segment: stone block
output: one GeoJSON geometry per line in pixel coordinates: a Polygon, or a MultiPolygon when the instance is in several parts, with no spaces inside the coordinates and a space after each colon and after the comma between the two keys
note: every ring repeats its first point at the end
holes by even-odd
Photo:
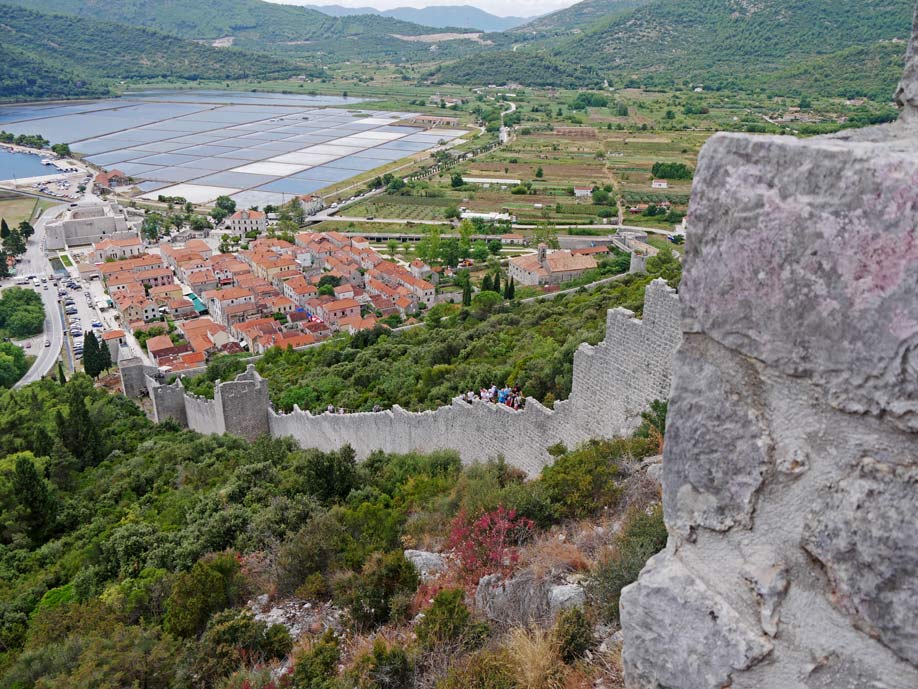
{"type": "Polygon", "coordinates": [[[691,573],[683,564],[665,552],[649,560],[638,581],[623,590],[620,604],[622,624],[625,635],[623,654],[627,686],[631,689],[718,689],[731,686],[733,673],[751,668],[768,656],[772,649],[771,641],[760,632],[753,621],[745,619],[722,598],[691,573]]]}
{"type": "Polygon", "coordinates": [[[833,588],[832,602],[851,616],[858,628],[878,639],[903,659],[918,667],[918,531],[913,527],[918,510],[918,468],[892,466],[869,458],[864,460],[856,473],[825,491],[806,520],[803,545],[823,566],[833,588]]]}

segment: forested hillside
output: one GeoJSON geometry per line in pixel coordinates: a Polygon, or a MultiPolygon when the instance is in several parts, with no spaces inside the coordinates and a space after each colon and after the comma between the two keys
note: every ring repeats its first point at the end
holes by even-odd
{"type": "Polygon", "coordinates": [[[73,91],[61,95],[80,95],[77,78],[65,81],[64,75],[75,72],[88,81],[164,78],[181,80],[216,79],[237,79],[255,77],[276,77],[302,73],[303,68],[281,59],[234,50],[219,50],[153,31],[89,19],[53,14],[45,14],[10,5],[0,5],[0,14],[4,32],[4,45],[28,56],[30,62],[48,66],[38,72],[60,71],[62,84],[74,84],[73,91]]]}
{"type": "Polygon", "coordinates": [[[662,88],[699,85],[714,89],[735,89],[815,95],[890,97],[901,70],[914,7],[911,0],[766,0],[754,4],[736,0],[653,0],[626,13],[609,15],[559,42],[558,38],[534,40],[515,52],[477,56],[442,68],[435,76],[436,81],[458,83],[482,82],[527,84],[535,78],[533,65],[548,59],[562,86],[573,71],[593,71],[616,86],[637,85],[662,88]]]}
{"type": "MultiPolygon", "coordinates": [[[[620,77],[636,73],[642,82],[660,84],[687,81],[715,86],[767,87],[769,77],[775,70],[792,67],[810,59],[834,54],[840,70],[851,69],[853,62],[841,63],[842,51],[849,48],[871,46],[893,39],[905,40],[909,35],[914,8],[912,0],[770,0],[754,3],[737,0],[655,0],[623,17],[613,19],[558,47],[557,54],[575,62],[602,68],[620,77]]],[[[878,76],[864,71],[863,89],[875,83],[878,76]]],[[[905,42],[900,48],[904,56],[905,42]]]]}
{"type": "MultiPolygon", "coordinates": [[[[37,9],[149,28],[173,35],[195,40],[232,39],[232,45],[249,51],[279,53],[311,59],[373,58],[378,57],[419,56],[429,54],[429,44],[399,40],[396,35],[411,36],[435,32],[429,28],[387,17],[368,15],[348,17],[332,17],[308,8],[276,4],[259,0],[216,0],[205,2],[187,2],[173,0],[13,0],[18,4],[37,9]]],[[[451,41],[440,45],[443,51],[481,49],[481,45],[470,41],[451,41]]]]}
{"type": "Polygon", "coordinates": [[[582,31],[597,21],[606,20],[615,15],[622,14],[647,3],[652,0],[583,0],[574,5],[535,19],[512,30],[517,33],[561,34],[576,31],[582,31]]]}
{"type": "Polygon", "coordinates": [[[0,100],[8,101],[17,100],[54,99],[78,97],[90,97],[108,95],[110,90],[102,85],[94,83],[86,77],[78,76],[70,69],[59,68],[25,52],[0,43],[0,63],[4,67],[0,72],[0,100]]]}

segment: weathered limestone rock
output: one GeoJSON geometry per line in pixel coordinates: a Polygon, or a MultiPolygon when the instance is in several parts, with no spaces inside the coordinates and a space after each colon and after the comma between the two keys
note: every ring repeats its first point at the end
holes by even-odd
{"type": "Polygon", "coordinates": [[[805,140],[785,137],[718,134],[704,146],[695,177],[682,285],[684,341],[675,358],[663,468],[664,512],[670,536],[667,549],[649,562],[636,583],[623,591],[621,602],[626,682],[630,689],[916,689],[918,679],[918,359],[918,21],[898,99],[904,110],[900,123],[805,140]]]}
{"type": "Polygon", "coordinates": [[[475,606],[478,611],[489,619],[500,624],[524,626],[546,620],[549,615],[549,591],[552,583],[527,568],[518,572],[511,578],[505,579],[499,574],[487,575],[480,580],[475,593],[475,606]]]}
{"type": "Polygon", "coordinates": [[[854,476],[842,480],[818,501],[806,521],[803,546],[822,563],[833,586],[836,603],[852,615],[859,626],[891,648],[902,658],[918,666],[918,532],[913,528],[918,510],[918,468],[895,467],[873,459],[865,459],[854,476]]]}
{"type": "Polygon", "coordinates": [[[730,684],[733,673],[753,666],[769,654],[773,645],[760,631],[754,621],[746,620],[725,601],[707,587],[681,564],[657,556],[650,561],[642,573],[640,585],[621,601],[621,615],[625,639],[623,654],[628,686],[643,689],[656,689],[660,687],[683,687],[695,689],[720,689],[730,684]]]}
{"type": "Polygon", "coordinates": [[[583,607],[586,598],[584,588],[578,584],[560,584],[551,587],[548,593],[549,611],[552,618],[565,609],[583,607]]]}
{"type": "Polygon", "coordinates": [[[404,550],[404,556],[408,561],[412,563],[423,581],[428,581],[435,578],[446,569],[446,560],[441,554],[426,551],[412,550],[404,550]]]}

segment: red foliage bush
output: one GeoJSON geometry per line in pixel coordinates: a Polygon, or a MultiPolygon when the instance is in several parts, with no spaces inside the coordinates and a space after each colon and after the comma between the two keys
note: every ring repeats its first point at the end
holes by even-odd
{"type": "Polygon", "coordinates": [[[466,583],[476,583],[483,576],[497,572],[509,572],[519,559],[518,547],[532,535],[535,525],[531,519],[518,516],[515,511],[500,506],[495,510],[483,514],[471,522],[463,511],[452,522],[447,544],[454,554],[460,568],[460,572],[466,583]]]}

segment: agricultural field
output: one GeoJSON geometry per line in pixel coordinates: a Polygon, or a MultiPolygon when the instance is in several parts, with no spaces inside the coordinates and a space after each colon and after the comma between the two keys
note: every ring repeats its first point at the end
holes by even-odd
{"type": "Polygon", "coordinates": [[[456,207],[458,199],[442,197],[393,196],[385,195],[348,207],[343,214],[350,216],[402,219],[417,221],[444,220],[448,209],[456,207]]]}

